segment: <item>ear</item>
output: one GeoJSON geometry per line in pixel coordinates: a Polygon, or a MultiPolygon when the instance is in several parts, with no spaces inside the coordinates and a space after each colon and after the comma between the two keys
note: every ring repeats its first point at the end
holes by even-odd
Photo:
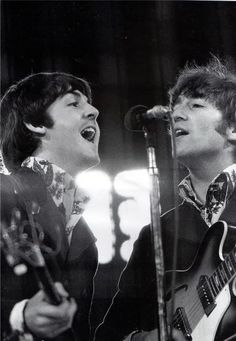
{"type": "Polygon", "coordinates": [[[41,135],[44,135],[46,132],[46,127],[44,126],[35,126],[29,123],[24,122],[25,126],[31,131],[35,133],[37,133],[41,135]]]}
{"type": "Polygon", "coordinates": [[[235,144],[236,142],[236,125],[233,125],[229,127],[228,126],[226,130],[227,140],[231,143],[235,144]]]}

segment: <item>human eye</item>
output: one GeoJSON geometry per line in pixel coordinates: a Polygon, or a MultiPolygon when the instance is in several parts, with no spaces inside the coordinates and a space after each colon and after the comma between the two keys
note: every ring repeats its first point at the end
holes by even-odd
{"type": "Polygon", "coordinates": [[[192,107],[195,108],[204,108],[204,105],[199,103],[196,103],[196,102],[192,104],[192,107]]]}
{"type": "Polygon", "coordinates": [[[72,107],[79,107],[79,106],[81,102],[81,96],[79,94],[75,93],[68,93],[66,96],[66,105],[72,107]]]}
{"type": "Polygon", "coordinates": [[[72,101],[74,102],[69,102],[68,106],[78,107],[79,105],[78,101],[72,101]]]}

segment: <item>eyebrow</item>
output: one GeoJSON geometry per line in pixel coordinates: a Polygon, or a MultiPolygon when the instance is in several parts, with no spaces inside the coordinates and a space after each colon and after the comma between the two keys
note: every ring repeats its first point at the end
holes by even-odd
{"type": "Polygon", "coordinates": [[[63,96],[63,97],[67,95],[71,95],[69,94],[76,96],[74,97],[78,97],[76,98],[79,99],[83,96],[80,96],[84,94],[79,90],[76,89],[74,90],[68,90],[63,96]],[[79,91],[79,94],[78,92],[79,91]]]}
{"type": "Polygon", "coordinates": [[[177,106],[176,105],[181,103],[182,102],[181,95],[179,95],[176,99],[173,104],[173,107],[177,106]]]}
{"type": "Polygon", "coordinates": [[[65,95],[70,94],[76,95],[79,96],[80,94],[81,93],[82,93],[80,90],[76,89],[73,90],[71,89],[67,91],[66,90],[65,95]],[[79,91],[79,94],[78,92],[79,91]]]}
{"type": "Polygon", "coordinates": [[[67,95],[71,95],[70,94],[75,96],[77,100],[81,100],[83,97],[83,95],[88,103],[92,102],[90,100],[90,99],[87,94],[84,94],[81,90],[77,89],[71,89],[67,90],[64,94],[63,96],[62,94],[63,97],[67,95]]]}

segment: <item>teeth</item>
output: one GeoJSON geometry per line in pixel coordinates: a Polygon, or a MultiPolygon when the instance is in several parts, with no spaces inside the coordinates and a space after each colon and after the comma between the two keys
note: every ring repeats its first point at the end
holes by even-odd
{"type": "Polygon", "coordinates": [[[185,131],[181,129],[176,129],[175,133],[176,135],[176,137],[183,135],[186,135],[189,134],[185,131]]]}
{"type": "Polygon", "coordinates": [[[96,132],[96,129],[93,127],[89,127],[85,128],[85,129],[81,131],[81,136],[88,141],[91,142],[94,140],[96,132]]]}

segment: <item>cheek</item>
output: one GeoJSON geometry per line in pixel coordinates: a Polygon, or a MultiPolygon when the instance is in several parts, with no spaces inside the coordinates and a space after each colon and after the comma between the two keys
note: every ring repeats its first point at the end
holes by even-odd
{"type": "Polygon", "coordinates": [[[226,136],[226,131],[228,127],[227,121],[225,119],[223,122],[219,122],[216,126],[215,131],[221,135],[224,136],[226,136]]]}
{"type": "Polygon", "coordinates": [[[76,124],[72,124],[68,122],[65,122],[57,126],[58,135],[61,134],[62,136],[75,137],[75,135],[79,135],[78,126],[76,124]]]}

